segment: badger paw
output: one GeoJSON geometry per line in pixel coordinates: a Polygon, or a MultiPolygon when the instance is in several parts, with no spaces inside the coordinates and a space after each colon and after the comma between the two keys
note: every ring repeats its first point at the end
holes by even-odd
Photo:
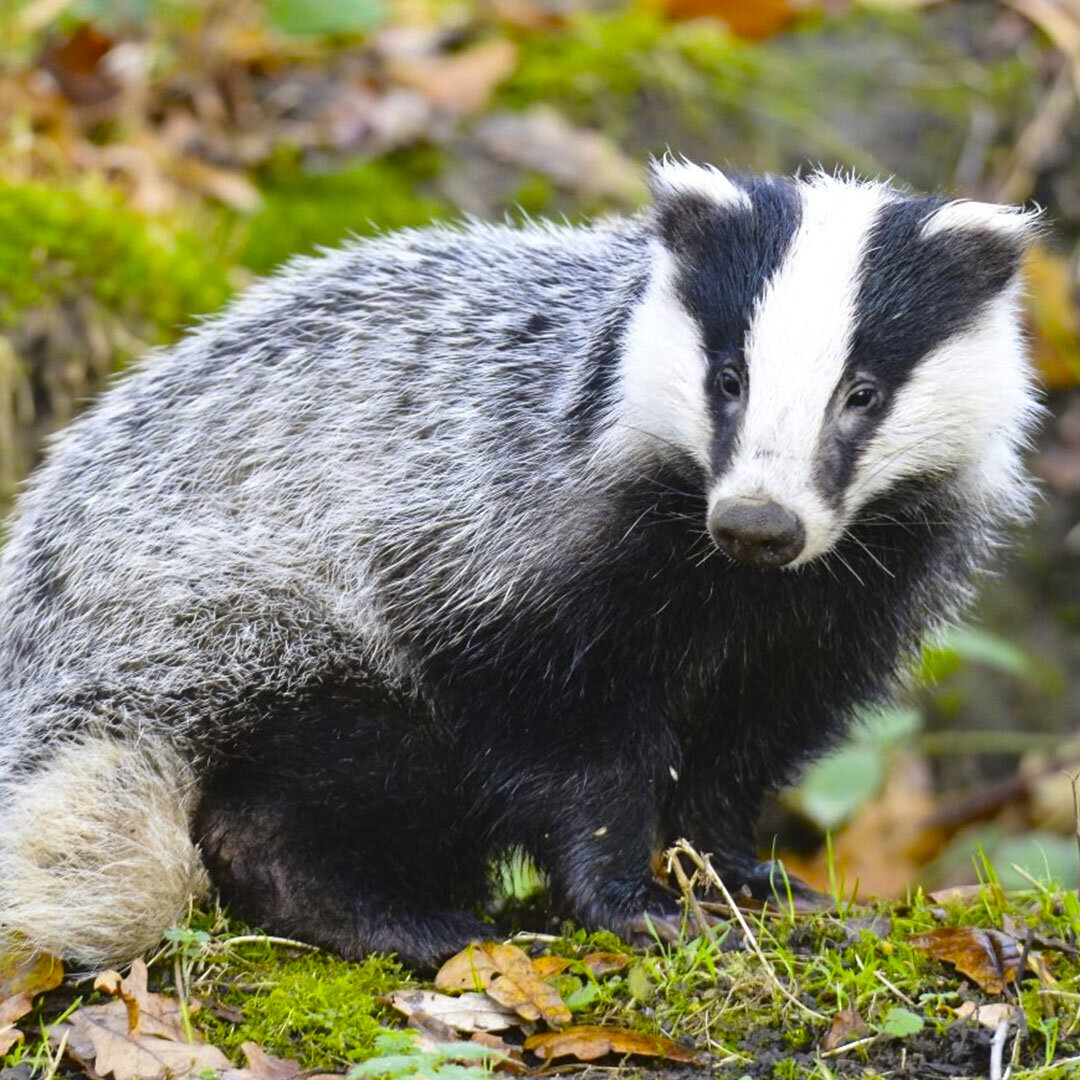
{"type": "Polygon", "coordinates": [[[740,863],[727,868],[719,867],[718,872],[725,886],[737,902],[742,900],[774,906],[786,910],[794,909],[797,914],[806,914],[833,908],[833,898],[814,889],[798,878],[784,871],[778,862],[770,861],[751,863],[740,863]]]}

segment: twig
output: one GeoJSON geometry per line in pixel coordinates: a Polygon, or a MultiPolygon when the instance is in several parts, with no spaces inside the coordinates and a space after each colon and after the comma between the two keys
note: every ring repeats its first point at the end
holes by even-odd
{"type": "Polygon", "coordinates": [[[1009,1019],[1004,1019],[998,1024],[993,1037],[991,1046],[990,1069],[990,1080],[1003,1080],[1002,1068],[1004,1047],[1008,1034],[1010,1023],[1009,1019]]]}
{"type": "Polygon", "coordinates": [[[58,1071],[61,1061],[65,1052],[71,1029],[69,1028],[63,1032],[55,1054],[50,1060],[49,1067],[42,1080],[54,1080],[58,1071]]]}
{"type": "Polygon", "coordinates": [[[711,942],[714,938],[712,930],[697,898],[694,893],[693,882],[688,879],[676,854],[672,854],[668,862],[669,869],[674,873],[691,917],[696,925],[700,935],[707,937],[711,942]]]}
{"type": "Polygon", "coordinates": [[[232,937],[220,943],[220,948],[228,948],[241,944],[265,943],[290,947],[295,947],[312,951],[318,951],[318,947],[309,943],[286,938],[257,934],[232,937]]]}
{"type": "Polygon", "coordinates": [[[827,1021],[827,1017],[807,1006],[786,988],[780,980],[761,948],[756,938],[730,893],[711,863],[708,857],[700,855],[685,839],[679,839],[667,853],[668,865],[677,853],[685,854],[699,869],[719,891],[730,908],[752,950],[760,961],[770,980],[774,986],[784,998],[808,1015],[823,1022],[827,1021]]]}
{"type": "Polygon", "coordinates": [[[821,1052],[820,1057],[825,1058],[838,1056],[852,1050],[867,1046],[881,1039],[881,1033],[876,1033],[858,1040],[852,1041],[830,1050],[821,1052]]]}
{"type": "Polygon", "coordinates": [[[897,987],[879,971],[875,971],[874,974],[885,986],[908,1005],[913,1008],[917,1008],[917,1004],[897,987]]]}

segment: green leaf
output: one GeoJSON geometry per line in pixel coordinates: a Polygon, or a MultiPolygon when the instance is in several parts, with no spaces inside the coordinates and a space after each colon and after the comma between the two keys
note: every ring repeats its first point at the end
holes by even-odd
{"type": "Polygon", "coordinates": [[[599,993],[599,987],[597,983],[589,981],[564,998],[566,1005],[572,1010],[582,1009],[595,1000],[599,993]]]}
{"type": "Polygon", "coordinates": [[[907,1009],[900,1007],[893,1007],[889,1011],[879,1029],[881,1033],[891,1037],[904,1038],[916,1034],[921,1031],[924,1025],[923,1018],[907,1009]]]}
{"type": "Polygon", "coordinates": [[[370,30],[381,24],[387,18],[387,9],[382,0],[272,0],[268,7],[268,15],[275,29],[290,35],[359,34],[370,30]]]}
{"type": "Polygon", "coordinates": [[[627,977],[627,985],[631,995],[635,1001],[643,1003],[648,1001],[652,998],[654,991],[654,986],[643,964],[635,964],[629,971],[627,977]]]}
{"type": "Polygon", "coordinates": [[[835,828],[847,820],[856,809],[876,794],[880,787],[884,776],[884,767],[881,750],[873,746],[855,744],[821,760],[809,768],[798,788],[798,800],[803,812],[824,830],[835,828]]]}
{"type": "Polygon", "coordinates": [[[962,662],[976,663],[1022,679],[1032,677],[1036,668],[1031,657],[1012,643],[988,631],[970,626],[962,626],[949,629],[923,650],[921,676],[926,681],[934,681],[942,678],[958,668],[962,662]]]}

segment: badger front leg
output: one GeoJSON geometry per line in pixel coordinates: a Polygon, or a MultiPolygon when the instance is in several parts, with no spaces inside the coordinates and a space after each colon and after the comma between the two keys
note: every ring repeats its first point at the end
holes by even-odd
{"type": "Polygon", "coordinates": [[[770,860],[761,860],[757,855],[756,827],[765,795],[778,786],[778,769],[783,768],[785,751],[778,748],[758,759],[745,747],[737,747],[717,741],[711,747],[700,747],[687,755],[684,768],[673,784],[663,815],[663,830],[667,843],[683,837],[699,851],[710,856],[711,863],[733,898],[787,904],[789,894],[797,909],[818,909],[826,898],[770,860]]]}
{"type": "Polygon", "coordinates": [[[550,784],[539,782],[536,787],[548,790],[543,813],[535,819],[546,824],[534,847],[548,875],[554,904],[586,929],[608,929],[629,940],[649,933],[649,926],[668,940],[679,934],[682,912],[678,896],[653,877],[652,866],[658,850],[658,797],[661,781],[644,770],[624,763],[604,769],[584,769],[550,784]]]}

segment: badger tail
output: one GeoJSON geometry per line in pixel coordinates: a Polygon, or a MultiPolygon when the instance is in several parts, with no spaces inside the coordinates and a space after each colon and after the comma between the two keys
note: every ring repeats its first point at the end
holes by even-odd
{"type": "Polygon", "coordinates": [[[92,735],[58,745],[41,766],[0,775],[0,952],[42,951],[71,960],[88,970],[125,963],[158,945],[164,930],[182,917],[192,899],[206,893],[209,882],[189,831],[197,793],[192,769],[172,747],[151,736],[128,742],[92,735]]]}

